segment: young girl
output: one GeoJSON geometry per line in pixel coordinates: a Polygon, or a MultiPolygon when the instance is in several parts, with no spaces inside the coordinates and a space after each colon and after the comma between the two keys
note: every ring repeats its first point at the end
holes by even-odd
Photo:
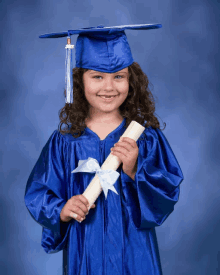
{"type": "Polygon", "coordinates": [[[43,226],[42,241],[42,246],[47,253],[54,253],[63,250],[63,274],[74,275],[128,275],[158,275],[162,272],[155,228],[163,223],[172,212],[179,196],[179,186],[183,179],[183,175],[176,159],[166,139],[160,129],[159,120],[154,116],[155,108],[154,99],[148,87],[148,79],[138,64],[133,60],[124,30],[119,31],[114,29],[107,33],[103,32],[95,33],[94,29],[87,33],[80,33],[76,46],[76,67],[73,71],[73,103],[67,105],[61,110],[59,130],[54,131],[45,146],[28,180],[25,195],[25,202],[28,209],[34,219],[43,226]],[[95,175],[90,173],[71,173],[78,165],[79,160],[84,160],[90,157],[96,159],[101,166],[110,153],[121,159],[122,163],[118,170],[120,176],[114,185],[118,194],[109,191],[106,200],[103,191],[89,211],[89,202],[82,194],[95,175]],[[137,142],[129,138],[119,139],[133,119],[145,127],[145,130],[137,142]]]}

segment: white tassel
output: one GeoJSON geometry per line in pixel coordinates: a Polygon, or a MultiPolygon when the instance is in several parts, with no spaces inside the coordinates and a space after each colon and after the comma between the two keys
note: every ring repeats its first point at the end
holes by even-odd
{"type": "Polygon", "coordinates": [[[65,66],[66,70],[65,81],[66,97],[65,102],[68,103],[72,103],[73,101],[73,88],[72,71],[72,50],[74,47],[74,45],[71,45],[70,37],[67,37],[67,44],[65,48],[66,50],[66,55],[65,66]]]}

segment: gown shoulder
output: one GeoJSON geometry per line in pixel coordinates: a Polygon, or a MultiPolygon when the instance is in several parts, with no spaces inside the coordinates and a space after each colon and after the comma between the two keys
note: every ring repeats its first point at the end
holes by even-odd
{"type": "Polygon", "coordinates": [[[137,143],[139,147],[138,164],[134,180],[132,179],[122,171],[121,176],[122,182],[122,186],[127,203],[128,210],[137,229],[151,228],[162,224],[172,212],[174,210],[174,206],[178,201],[180,189],[180,185],[183,179],[183,175],[178,162],[165,136],[160,129],[155,129],[150,127],[145,129],[137,143]]]}

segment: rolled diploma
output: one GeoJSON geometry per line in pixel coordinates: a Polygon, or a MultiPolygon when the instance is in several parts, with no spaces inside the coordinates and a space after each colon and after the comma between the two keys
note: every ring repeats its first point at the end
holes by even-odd
{"type": "MultiPolygon", "coordinates": [[[[89,202],[89,209],[94,203],[100,194],[102,190],[102,189],[97,173],[86,189],[83,194],[86,197],[89,202]]],[[[137,141],[138,139],[145,129],[145,127],[144,127],[135,121],[132,121],[121,137],[128,137],[137,141]]],[[[105,170],[110,169],[116,171],[120,165],[122,163],[121,162],[117,156],[113,155],[110,153],[108,157],[105,161],[101,167],[102,170],[105,170]]]]}

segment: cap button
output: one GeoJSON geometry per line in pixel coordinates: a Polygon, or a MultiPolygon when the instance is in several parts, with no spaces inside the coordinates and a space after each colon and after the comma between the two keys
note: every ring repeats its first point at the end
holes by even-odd
{"type": "Polygon", "coordinates": [[[97,28],[104,28],[104,26],[102,25],[98,25],[97,28]]]}

